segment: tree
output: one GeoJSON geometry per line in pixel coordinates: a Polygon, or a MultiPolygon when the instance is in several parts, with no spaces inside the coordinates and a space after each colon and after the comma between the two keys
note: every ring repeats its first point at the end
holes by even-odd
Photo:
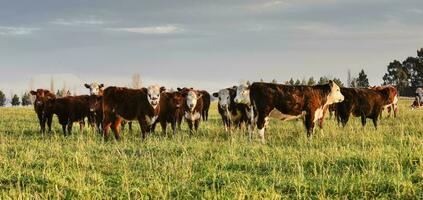
{"type": "Polygon", "coordinates": [[[136,89],[140,89],[142,87],[141,78],[140,74],[136,73],[138,74],[133,74],[132,79],[132,88],[136,89]]]}
{"type": "Polygon", "coordinates": [[[19,98],[15,93],[12,98],[12,101],[11,102],[12,106],[16,106],[20,105],[20,99],[19,98]]]}
{"type": "Polygon", "coordinates": [[[311,86],[316,84],[316,80],[315,82],[314,77],[310,77],[307,82],[307,85],[311,86]]]}
{"type": "Polygon", "coordinates": [[[358,75],[358,77],[356,81],[357,85],[357,87],[366,88],[367,88],[371,85],[369,85],[369,81],[367,77],[367,75],[364,71],[363,68],[358,75]]]}
{"type": "Polygon", "coordinates": [[[348,69],[347,74],[347,87],[352,87],[351,84],[353,80],[351,79],[353,79],[351,75],[351,70],[348,69]]]}
{"type": "Polygon", "coordinates": [[[295,82],[292,77],[289,81],[289,85],[294,85],[295,83],[295,82]]]}
{"type": "Polygon", "coordinates": [[[410,86],[417,87],[422,86],[423,84],[423,63],[421,58],[415,57],[408,57],[402,64],[404,68],[408,71],[409,76],[409,80],[410,86]]]}
{"type": "Polygon", "coordinates": [[[272,83],[277,84],[277,80],[275,78],[274,80],[273,78],[272,83]]]}
{"type": "Polygon", "coordinates": [[[6,102],[6,98],[4,93],[0,90],[0,107],[1,107],[5,106],[6,102]]]}
{"type": "Polygon", "coordinates": [[[344,87],[344,85],[342,81],[338,78],[334,78],[333,81],[335,83],[340,87],[344,87]]]}
{"type": "Polygon", "coordinates": [[[354,88],[358,87],[357,84],[357,79],[356,78],[352,78],[351,82],[349,83],[350,87],[354,88]]]}
{"type": "Polygon", "coordinates": [[[387,72],[383,77],[384,83],[382,84],[387,85],[389,85],[388,84],[397,86],[397,87],[400,92],[404,90],[405,88],[409,86],[409,78],[410,76],[408,71],[406,67],[404,67],[400,61],[394,60],[394,61],[390,63],[387,67],[387,72]]]}
{"type": "Polygon", "coordinates": [[[324,76],[322,78],[321,76],[318,82],[319,85],[327,84],[328,83],[330,79],[328,77],[324,76]]]}
{"type": "Polygon", "coordinates": [[[301,81],[301,85],[307,85],[307,82],[305,78],[304,77],[301,81]]]}
{"type": "Polygon", "coordinates": [[[301,85],[301,81],[298,79],[297,79],[294,84],[295,85],[301,85]]]}
{"type": "Polygon", "coordinates": [[[26,91],[21,98],[21,102],[22,106],[26,106],[31,105],[31,98],[28,92],[27,94],[26,91]]]}

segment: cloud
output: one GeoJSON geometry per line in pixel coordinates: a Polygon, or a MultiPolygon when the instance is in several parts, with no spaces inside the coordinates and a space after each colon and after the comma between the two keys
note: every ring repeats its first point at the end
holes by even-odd
{"type": "Polygon", "coordinates": [[[167,34],[183,32],[185,30],[181,28],[174,25],[167,25],[165,26],[158,26],[140,27],[136,27],[116,28],[109,28],[108,30],[123,32],[135,33],[146,34],[167,34]]]}
{"type": "Polygon", "coordinates": [[[34,31],[39,30],[39,28],[21,27],[2,26],[0,26],[0,27],[0,35],[4,35],[6,36],[10,35],[11,36],[15,36],[28,35],[33,33],[34,31]]]}
{"type": "Polygon", "coordinates": [[[52,21],[50,22],[53,24],[67,26],[73,26],[90,25],[102,25],[106,24],[106,22],[102,20],[94,19],[86,19],[82,20],[78,19],[66,19],[60,18],[52,21]]]}

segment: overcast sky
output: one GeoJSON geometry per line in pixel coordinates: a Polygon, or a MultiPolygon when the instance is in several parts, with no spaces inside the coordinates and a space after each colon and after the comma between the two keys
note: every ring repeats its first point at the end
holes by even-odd
{"type": "Polygon", "coordinates": [[[133,0],[15,0],[11,1],[1,0],[0,14],[0,89],[7,93],[21,92],[29,87],[31,77],[34,81],[34,87],[48,87],[52,75],[58,88],[65,83],[69,88],[84,91],[81,83],[96,81],[112,85],[126,86],[131,83],[131,74],[140,73],[145,85],[156,83],[167,87],[190,86],[207,89],[211,91],[237,84],[242,80],[276,79],[281,82],[293,77],[302,79],[311,76],[331,75],[346,80],[348,68],[356,75],[363,67],[369,76],[370,84],[380,84],[388,63],[394,59],[404,59],[408,56],[415,56],[417,49],[423,47],[423,0],[256,0],[208,0],[153,0],[149,1],[133,0]]]}

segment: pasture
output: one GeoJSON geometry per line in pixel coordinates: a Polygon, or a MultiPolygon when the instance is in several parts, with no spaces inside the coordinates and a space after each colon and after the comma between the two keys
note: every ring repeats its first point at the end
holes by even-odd
{"type": "Polygon", "coordinates": [[[150,135],[146,141],[141,141],[137,122],[133,133],[125,130],[122,135],[122,141],[103,141],[99,134],[87,128],[84,132],[80,133],[75,123],[72,136],[64,137],[55,115],[53,133],[43,135],[39,133],[38,121],[32,107],[26,108],[0,108],[0,199],[32,198],[39,199],[55,198],[76,199],[245,199],[278,199],[282,198],[307,199],[423,199],[423,110],[411,111],[408,107],[412,101],[401,100],[399,118],[382,118],[378,131],[374,129],[371,122],[363,129],[358,118],[352,118],[345,128],[338,127],[334,119],[326,119],[324,131],[317,129],[312,139],[307,138],[302,121],[280,122],[272,120],[266,132],[266,145],[261,144],[256,133],[255,140],[249,141],[246,131],[235,131],[230,135],[225,133],[215,103],[211,105],[209,122],[202,122],[198,134],[189,136],[186,122],[175,138],[163,136],[159,125],[155,135],[150,135]]]}

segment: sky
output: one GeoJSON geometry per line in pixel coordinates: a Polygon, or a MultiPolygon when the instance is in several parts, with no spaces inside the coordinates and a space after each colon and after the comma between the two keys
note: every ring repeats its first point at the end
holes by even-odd
{"type": "Polygon", "coordinates": [[[188,86],[213,91],[239,84],[241,80],[257,81],[261,78],[267,81],[274,79],[283,82],[290,79],[326,76],[338,77],[346,81],[348,69],[355,75],[364,68],[372,85],[380,85],[387,66],[393,59],[402,60],[409,56],[416,56],[416,50],[423,47],[423,1],[419,0],[238,0],[231,1],[227,0],[148,0],[71,0],[0,0],[0,89],[7,94],[22,93],[30,88],[49,88],[52,76],[56,88],[67,87],[80,93],[87,93],[82,84],[95,81],[107,85],[130,86],[132,74],[140,73],[143,85],[157,84],[172,88],[188,86]]]}

